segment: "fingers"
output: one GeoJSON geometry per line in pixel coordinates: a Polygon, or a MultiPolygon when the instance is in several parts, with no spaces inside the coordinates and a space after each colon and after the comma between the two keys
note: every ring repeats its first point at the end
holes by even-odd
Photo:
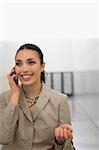
{"type": "Polygon", "coordinates": [[[71,131],[72,133],[73,131],[73,129],[71,125],[67,124],[63,124],[59,126],[62,128],[66,128],[66,129],[71,131]]]}
{"type": "Polygon", "coordinates": [[[9,72],[7,76],[10,87],[10,88],[15,90],[16,86],[18,87],[17,81],[18,79],[17,75],[14,68],[12,68],[10,72],[9,72]]]}
{"type": "Polygon", "coordinates": [[[59,138],[63,138],[64,136],[64,131],[61,127],[59,131],[59,138]]]}
{"type": "Polygon", "coordinates": [[[15,69],[13,67],[9,73],[8,72],[8,77],[12,77],[14,75],[15,77],[15,69]]]}
{"type": "Polygon", "coordinates": [[[9,72],[7,76],[9,81],[12,81],[10,80],[14,81],[12,80],[15,76],[16,79],[17,75],[15,71],[15,68],[12,68],[10,72],[9,72]]]}
{"type": "Polygon", "coordinates": [[[55,129],[55,135],[57,139],[60,138],[60,127],[59,127],[55,129]]]}
{"type": "Polygon", "coordinates": [[[73,139],[73,132],[72,132],[69,130],[67,130],[68,137],[71,139],[73,139]]]}
{"type": "Polygon", "coordinates": [[[73,127],[72,129],[71,125],[67,124],[62,124],[64,125],[61,125],[57,128],[55,130],[55,135],[57,139],[68,139],[68,138],[72,139],[73,137],[73,127]]]}
{"type": "Polygon", "coordinates": [[[68,130],[65,128],[63,128],[64,134],[64,138],[67,139],[69,138],[68,134],[68,130]]]}
{"type": "Polygon", "coordinates": [[[64,124],[59,127],[63,128],[64,132],[64,137],[67,138],[71,138],[72,140],[73,136],[73,129],[71,125],[67,124],[64,124]]]}

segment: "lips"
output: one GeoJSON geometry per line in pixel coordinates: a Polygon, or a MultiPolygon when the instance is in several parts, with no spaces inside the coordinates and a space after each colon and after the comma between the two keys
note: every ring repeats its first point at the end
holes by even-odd
{"type": "Polygon", "coordinates": [[[27,74],[25,75],[21,75],[22,79],[26,81],[29,80],[30,80],[30,78],[34,75],[32,74],[27,74]]]}

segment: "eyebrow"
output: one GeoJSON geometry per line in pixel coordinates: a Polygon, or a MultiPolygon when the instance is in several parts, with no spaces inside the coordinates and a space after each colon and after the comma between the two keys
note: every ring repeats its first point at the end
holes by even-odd
{"type": "MultiPolygon", "coordinates": [[[[34,58],[30,58],[25,61],[36,60],[34,58]]],[[[15,60],[19,62],[23,60],[17,59],[15,60]]]]}

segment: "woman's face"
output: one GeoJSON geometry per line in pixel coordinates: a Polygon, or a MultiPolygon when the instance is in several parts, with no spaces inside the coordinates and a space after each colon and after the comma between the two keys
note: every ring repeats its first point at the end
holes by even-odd
{"type": "Polygon", "coordinates": [[[25,49],[20,51],[19,51],[16,56],[15,61],[15,69],[16,73],[18,76],[18,77],[21,81],[23,85],[29,85],[41,82],[41,72],[44,71],[44,62],[42,65],[40,61],[39,55],[34,49],[34,51],[29,49],[25,49]]]}

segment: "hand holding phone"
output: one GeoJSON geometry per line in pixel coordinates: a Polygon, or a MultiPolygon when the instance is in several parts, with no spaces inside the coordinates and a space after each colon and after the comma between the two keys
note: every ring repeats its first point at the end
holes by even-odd
{"type": "Polygon", "coordinates": [[[12,68],[12,69],[8,75],[8,77],[7,75],[8,79],[11,91],[11,97],[10,101],[15,105],[18,105],[19,101],[20,89],[20,87],[18,83],[18,79],[17,75],[15,71],[15,68],[12,68]]]}
{"type": "MultiPolygon", "coordinates": [[[[15,77],[13,77],[14,82],[18,85],[18,77],[16,76],[15,77]]],[[[14,73],[16,75],[15,69],[16,68],[12,68],[15,70],[10,74],[11,77],[14,73]]]]}

